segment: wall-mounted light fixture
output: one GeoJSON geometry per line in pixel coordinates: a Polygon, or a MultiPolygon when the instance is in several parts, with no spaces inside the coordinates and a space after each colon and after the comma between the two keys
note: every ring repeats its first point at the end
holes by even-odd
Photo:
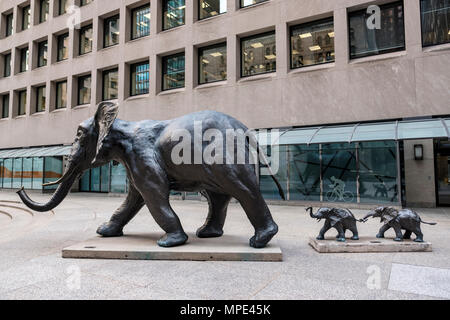
{"type": "Polygon", "coordinates": [[[414,146],[414,159],[417,160],[423,160],[423,145],[421,144],[417,144],[415,145],[414,146]]]}

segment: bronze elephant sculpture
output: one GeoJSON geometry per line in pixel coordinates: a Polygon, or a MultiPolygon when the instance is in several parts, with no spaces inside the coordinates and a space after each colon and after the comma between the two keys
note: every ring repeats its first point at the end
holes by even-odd
{"type": "Polygon", "coordinates": [[[353,240],[359,240],[358,232],[356,224],[357,220],[356,219],[350,210],[346,209],[334,208],[321,208],[314,214],[312,210],[314,208],[310,207],[305,210],[310,212],[309,213],[312,218],[320,220],[325,219],[324,225],[316,238],[318,240],[325,240],[325,234],[329,229],[334,228],[338,231],[338,235],[336,237],[338,242],[346,242],[345,234],[346,230],[350,230],[353,235],[351,238],[353,240]]]}

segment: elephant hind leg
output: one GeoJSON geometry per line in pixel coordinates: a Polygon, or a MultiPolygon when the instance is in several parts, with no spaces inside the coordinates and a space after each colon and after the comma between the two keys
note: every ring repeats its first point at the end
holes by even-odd
{"type": "Polygon", "coordinates": [[[359,240],[359,236],[356,224],[356,223],[357,222],[353,223],[349,229],[351,231],[353,235],[351,239],[354,240],[359,240]]]}
{"type": "Polygon", "coordinates": [[[419,226],[414,232],[416,236],[417,237],[413,240],[416,242],[424,242],[423,237],[423,235],[419,226]]]}
{"type": "Polygon", "coordinates": [[[203,226],[198,229],[196,234],[200,238],[204,238],[219,237],[223,235],[223,226],[225,222],[229,201],[231,200],[231,196],[217,193],[210,191],[205,191],[203,194],[207,197],[209,205],[209,210],[207,218],[203,226]]]}
{"type": "Polygon", "coordinates": [[[403,236],[403,239],[410,239],[412,234],[412,232],[408,230],[406,230],[403,236]]]}

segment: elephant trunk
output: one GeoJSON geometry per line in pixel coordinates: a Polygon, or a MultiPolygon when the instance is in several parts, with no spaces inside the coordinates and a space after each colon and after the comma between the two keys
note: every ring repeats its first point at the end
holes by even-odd
{"type": "Polygon", "coordinates": [[[313,212],[313,208],[311,207],[309,207],[305,210],[310,212],[309,213],[309,214],[311,218],[317,219],[321,219],[322,217],[318,215],[315,215],[313,212]]]}
{"type": "MultiPolygon", "coordinates": [[[[29,208],[35,211],[40,212],[44,212],[49,211],[53,209],[59,205],[64,199],[67,195],[76,179],[79,177],[79,173],[73,169],[69,169],[58,182],[61,181],[58,187],[53,194],[50,200],[46,203],[42,204],[35,202],[29,198],[23,187],[17,192],[20,198],[25,205],[29,208]]],[[[47,185],[53,185],[53,183],[47,185]]]]}
{"type": "Polygon", "coordinates": [[[365,218],[360,219],[359,222],[366,222],[368,219],[369,218],[374,216],[375,214],[376,213],[372,211],[370,212],[365,216],[363,217],[365,218]]]}

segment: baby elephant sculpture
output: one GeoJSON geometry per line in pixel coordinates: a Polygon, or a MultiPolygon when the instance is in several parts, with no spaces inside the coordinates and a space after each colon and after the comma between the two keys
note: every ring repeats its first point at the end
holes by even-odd
{"type": "Polygon", "coordinates": [[[421,220],[420,216],[415,211],[408,209],[398,210],[391,207],[378,207],[367,214],[360,222],[366,222],[369,217],[379,217],[384,224],[380,229],[376,237],[379,238],[384,238],[385,232],[393,227],[396,234],[394,241],[401,241],[404,239],[410,239],[413,232],[416,235],[415,242],[423,242],[423,233],[422,235],[420,224],[423,223],[431,225],[436,225],[436,223],[429,223],[421,220]],[[402,230],[406,231],[402,235],[402,230]]]}
{"type": "Polygon", "coordinates": [[[316,238],[318,240],[325,240],[325,234],[329,229],[334,228],[338,231],[337,241],[346,242],[345,235],[346,230],[350,230],[354,235],[350,238],[353,240],[359,240],[358,232],[356,224],[357,220],[356,219],[350,210],[346,209],[334,208],[320,208],[314,215],[312,209],[314,208],[310,207],[305,210],[310,212],[309,213],[312,218],[318,219],[319,222],[322,219],[326,219],[324,225],[316,238]]]}
{"type": "MultiPolygon", "coordinates": [[[[29,198],[23,189],[18,192],[21,199],[29,208],[39,212],[51,210],[60,204],[69,192],[73,183],[89,168],[98,167],[113,161],[123,163],[130,183],[128,195],[122,205],[115,211],[110,220],[99,227],[97,233],[105,237],[123,236],[123,227],[146,205],[158,225],[165,231],[165,235],[158,240],[158,246],[170,247],[184,244],[188,238],[176,214],[169,203],[170,190],[205,193],[209,203],[209,211],[205,224],[197,230],[197,236],[204,238],[222,236],[229,201],[233,197],[239,201],[255,230],[254,236],[250,240],[250,246],[257,248],[265,247],[277,232],[278,228],[260,191],[255,165],[249,162],[242,163],[228,162],[229,155],[233,161],[234,150],[239,147],[236,141],[231,151],[221,152],[225,143],[218,136],[226,137],[229,131],[247,133],[247,127],[237,120],[222,113],[211,111],[205,111],[189,114],[175,119],[163,121],[146,120],[135,122],[130,122],[117,119],[119,106],[112,102],[101,102],[94,116],[79,125],[65,172],[61,179],[50,184],[58,186],[50,200],[44,204],[36,203],[29,198]],[[203,156],[212,144],[217,147],[214,155],[226,157],[227,163],[221,157],[215,162],[197,161],[197,155],[203,156]],[[203,139],[209,134],[213,134],[214,139],[210,136],[210,145],[203,139]],[[187,148],[177,149],[182,142],[187,148]],[[181,156],[183,161],[177,162],[181,156]],[[179,156],[174,158],[173,153],[179,156]]],[[[250,148],[250,138],[246,137],[245,142],[240,145],[248,156],[250,148]]],[[[281,196],[284,200],[284,194],[279,183],[272,174],[281,196]]],[[[267,164],[267,159],[261,157],[267,164]]]]}

